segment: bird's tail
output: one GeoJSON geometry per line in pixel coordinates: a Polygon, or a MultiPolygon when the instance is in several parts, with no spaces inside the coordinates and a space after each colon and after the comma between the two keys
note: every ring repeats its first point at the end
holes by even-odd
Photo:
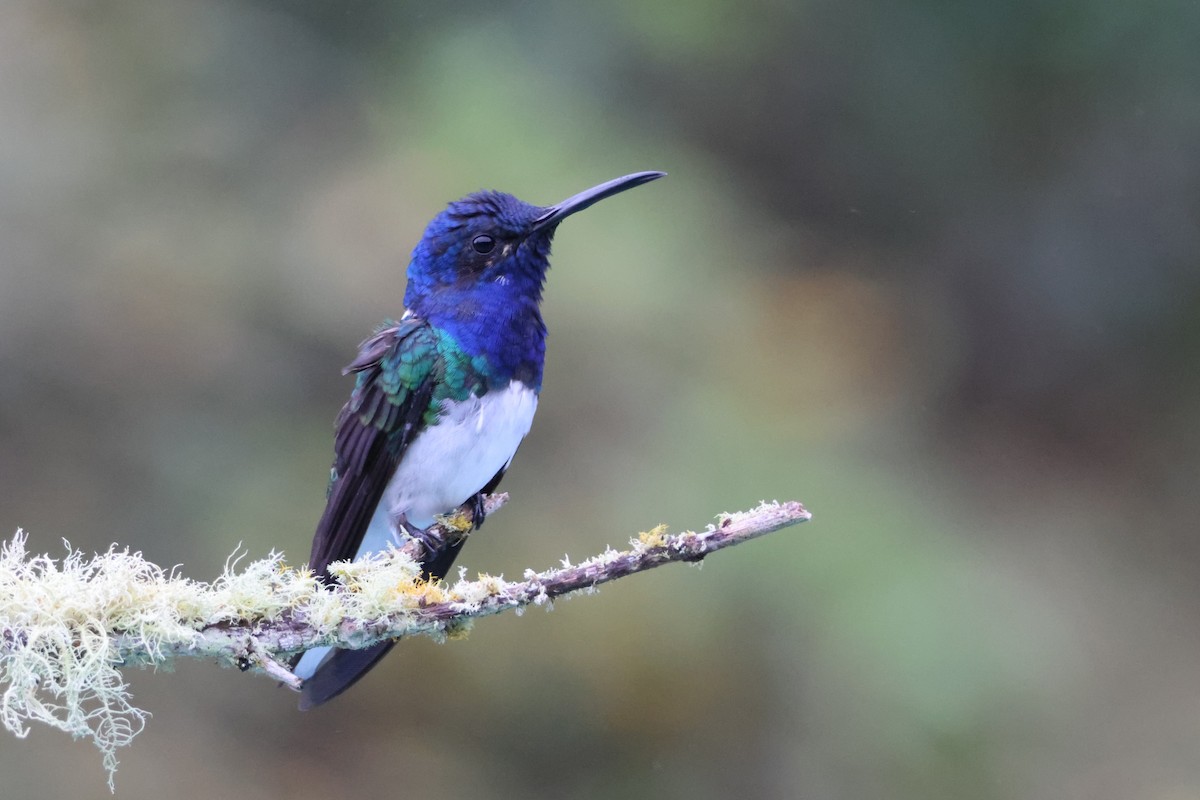
{"type": "Polygon", "coordinates": [[[307,710],[330,700],[346,690],[367,673],[394,645],[394,641],[387,641],[362,650],[336,650],[318,667],[313,675],[304,681],[301,691],[300,710],[307,710]]]}
{"type": "MultiPolygon", "coordinates": [[[[381,660],[394,645],[395,641],[386,641],[362,650],[322,648],[309,651],[298,662],[295,671],[304,679],[301,691],[300,710],[307,710],[327,702],[351,687],[381,660]],[[311,666],[309,659],[320,663],[311,666]],[[310,670],[314,670],[310,676],[304,676],[310,670]]],[[[423,575],[430,580],[445,578],[466,539],[462,537],[446,546],[424,565],[423,575]]]]}

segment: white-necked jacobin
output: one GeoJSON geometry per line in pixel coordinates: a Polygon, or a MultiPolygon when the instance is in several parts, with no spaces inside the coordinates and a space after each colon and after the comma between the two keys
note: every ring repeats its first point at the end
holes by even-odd
{"type": "MultiPolygon", "coordinates": [[[[649,170],[610,180],[549,207],[533,206],[505,193],[482,191],[452,203],[429,223],[408,264],[404,316],[379,328],[344,372],[356,374],[356,386],[336,421],[335,452],[326,506],[314,537],[309,567],[326,582],[331,561],[358,558],[418,536],[427,548],[422,570],[429,580],[445,577],[465,539],[445,541],[422,537],[437,516],[471,503],[476,526],[482,521],[481,495],[495,490],[532,423],[542,381],[546,332],[540,309],[552,238],[561,220],[609,196],[665,176],[649,170]]],[[[303,679],[301,709],[319,705],[341,693],[371,669],[393,645],[385,642],[363,650],[319,648],[308,651],[297,661],[294,674],[303,679]]]]}

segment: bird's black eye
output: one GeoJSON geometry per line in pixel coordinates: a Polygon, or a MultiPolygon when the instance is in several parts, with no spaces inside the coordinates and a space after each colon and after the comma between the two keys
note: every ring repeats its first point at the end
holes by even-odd
{"type": "Polygon", "coordinates": [[[494,250],[495,246],[495,242],[494,238],[488,235],[478,235],[472,241],[472,247],[477,253],[486,255],[494,250]]]}

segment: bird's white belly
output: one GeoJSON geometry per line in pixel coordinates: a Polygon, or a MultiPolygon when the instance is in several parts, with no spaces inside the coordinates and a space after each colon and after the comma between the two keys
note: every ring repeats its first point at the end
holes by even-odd
{"type": "Polygon", "coordinates": [[[396,540],[395,519],[402,514],[412,526],[424,528],[433,523],[434,516],[452,511],[482,489],[500,470],[508,465],[531,426],[538,399],[535,390],[514,380],[507,388],[459,402],[446,402],[439,423],[425,429],[410,443],[386,489],[356,556],[380,550],[396,540]]]}

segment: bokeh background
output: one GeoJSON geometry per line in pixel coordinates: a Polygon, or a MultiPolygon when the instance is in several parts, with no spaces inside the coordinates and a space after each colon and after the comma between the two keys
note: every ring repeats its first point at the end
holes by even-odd
{"type": "MultiPolygon", "coordinates": [[[[597,552],[659,522],[690,528],[765,498],[804,500],[816,521],[711,558],[702,569],[668,568],[542,612],[490,619],[462,643],[409,642],[335,705],[302,715],[272,682],[200,662],[131,675],[136,701],[155,715],[122,759],[118,797],[779,798],[1180,798],[1200,796],[1200,372],[1200,6],[1187,0],[1037,2],[836,0],[521,2],[9,1],[0,14],[0,528],[29,530],[32,549],[61,553],[61,538],[90,551],[118,541],[200,580],[213,578],[240,541],[256,557],[276,547],[302,563],[324,497],[334,416],[350,387],[339,371],[377,321],[400,314],[406,258],[427,220],[453,197],[493,187],[544,205],[624,172],[663,168],[671,177],[592,208],[560,229],[545,302],[551,344],[540,414],[505,483],[514,500],[464,550],[464,567],[509,575],[597,552]]],[[[89,744],[40,728],[27,739],[0,738],[3,798],[107,797],[99,757],[89,744]]]]}

